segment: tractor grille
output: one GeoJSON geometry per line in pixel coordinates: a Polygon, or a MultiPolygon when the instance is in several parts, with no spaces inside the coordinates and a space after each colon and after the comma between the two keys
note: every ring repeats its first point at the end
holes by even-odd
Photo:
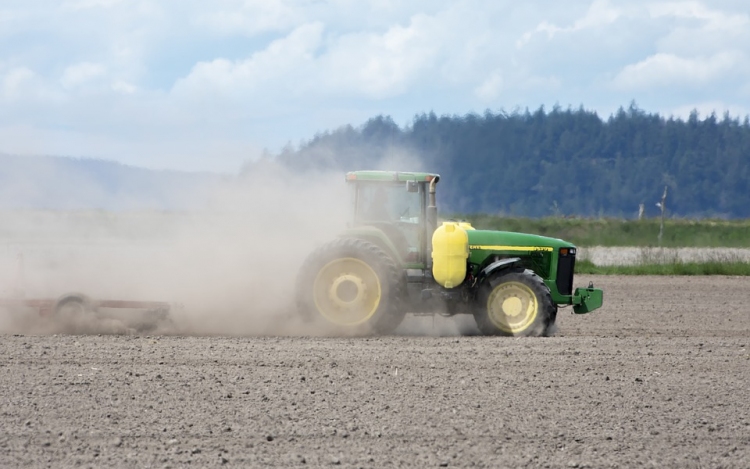
{"type": "Polygon", "coordinates": [[[558,258],[558,264],[556,282],[557,289],[561,295],[568,295],[572,294],[575,262],[575,250],[565,255],[560,254],[558,258]]]}

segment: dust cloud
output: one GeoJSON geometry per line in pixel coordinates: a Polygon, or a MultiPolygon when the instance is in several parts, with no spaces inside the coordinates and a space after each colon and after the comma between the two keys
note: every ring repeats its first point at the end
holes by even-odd
{"type": "Polygon", "coordinates": [[[88,323],[59,325],[35,313],[38,308],[30,308],[28,300],[46,299],[52,301],[74,291],[94,300],[105,299],[166,302],[171,304],[170,324],[160,326],[159,331],[180,334],[207,334],[240,335],[274,333],[294,333],[294,281],[301,262],[317,246],[333,238],[345,228],[350,204],[348,191],[341,171],[297,174],[272,163],[255,165],[240,176],[227,177],[215,186],[197,209],[180,211],[28,210],[4,210],[0,234],[0,298],[0,331],[33,333],[76,332],[122,333],[128,331],[128,319],[141,316],[138,311],[120,310],[106,311],[111,318],[92,329],[88,323]]]}

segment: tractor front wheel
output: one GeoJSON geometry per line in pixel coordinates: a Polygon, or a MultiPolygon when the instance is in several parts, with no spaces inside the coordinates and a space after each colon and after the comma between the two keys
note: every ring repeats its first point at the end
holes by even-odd
{"type": "Polygon", "coordinates": [[[544,283],[540,277],[530,270],[513,269],[509,271],[501,272],[487,278],[480,287],[475,306],[474,315],[477,325],[481,332],[487,335],[526,336],[547,336],[552,330],[553,324],[556,313],[556,307],[552,301],[549,289],[544,283]]]}
{"type": "Polygon", "coordinates": [[[401,303],[405,281],[402,273],[389,255],[376,245],[364,240],[352,238],[340,238],[326,244],[310,255],[301,268],[297,282],[297,300],[298,308],[305,318],[319,320],[340,332],[357,334],[378,333],[389,333],[396,329],[405,316],[401,303]]]}

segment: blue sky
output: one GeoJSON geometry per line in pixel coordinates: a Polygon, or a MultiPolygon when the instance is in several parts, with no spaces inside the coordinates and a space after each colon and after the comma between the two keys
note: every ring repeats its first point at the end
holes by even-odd
{"type": "Polygon", "coordinates": [[[101,158],[144,167],[233,172],[266,149],[274,153],[289,142],[297,144],[319,132],[348,124],[359,125],[376,114],[387,114],[404,126],[418,113],[454,114],[570,105],[594,110],[604,117],[635,100],[642,109],[684,118],[694,107],[704,116],[713,111],[743,117],[750,114],[750,4],[744,0],[682,1],[615,1],[391,0],[214,0],[3,0],[0,4],[0,153],[47,154],[101,158]]]}

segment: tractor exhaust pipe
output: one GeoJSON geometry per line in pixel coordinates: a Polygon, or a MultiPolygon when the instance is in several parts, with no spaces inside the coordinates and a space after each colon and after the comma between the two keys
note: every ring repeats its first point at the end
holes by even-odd
{"type": "Polygon", "coordinates": [[[436,195],[436,185],[440,177],[433,177],[429,185],[429,200],[427,208],[427,224],[430,231],[430,236],[437,228],[437,218],[436,195]]]}
{"type": "Polygon", "coordinates": [[[432,178],[429,184],[429,196],[428,205],[426,208],[426,224],[425,228],[426,234],[426,259],[427,275],[431,275],[432,267],[432,245],[431,240],[433,234],[437,228],[437,217],[436,194],[436,185],[440,177],[436,176],[432,178]]]}

